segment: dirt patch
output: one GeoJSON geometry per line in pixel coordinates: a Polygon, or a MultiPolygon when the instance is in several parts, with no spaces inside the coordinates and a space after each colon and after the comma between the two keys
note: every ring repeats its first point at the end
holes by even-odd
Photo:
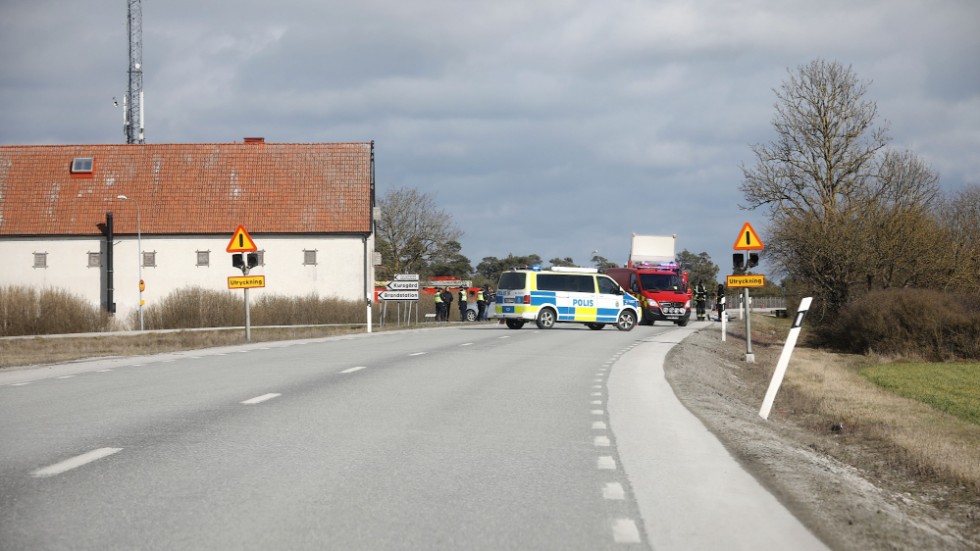
{"type": "MultiPolygon", "coordinates": [[[[846,423],[843,430],[831,431],[831,422],[823,416],[807,414],[807,397],[794,389],[788,374],[768,422],[757,415],[782,346],[777,335],[762,335],[753,341],[754,364],[745,363],[745,340],[730,336],[722,343],[718,326],[695,333],[672,350],[665,365],[666,377],[680,400],[707,426],[744,466],[822,540],[835,550],[933,549],[938,550],[980,550],[980,497],[975,487],[958,484],[926,472],[917,474],[892,457],[899,452],[885,441],[862,441],[846,423]]],[[[819,366],[826,358],[817,350],[798,349],[790,369],[805,361],[819,366]]],[[[975,456],[980,463],[980,443],[975,456]]]]}

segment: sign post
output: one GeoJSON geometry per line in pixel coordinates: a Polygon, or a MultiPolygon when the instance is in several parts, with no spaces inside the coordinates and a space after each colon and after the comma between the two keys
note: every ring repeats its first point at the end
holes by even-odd
{"type": "MultiPolygon", "coordinates": [[[[746,348],[745,360],[748,363],[754,363],[754,356],[751,345],[751,317],[749,287],[759,287],[764,286],[764,276],[758,275],[734,275],[728,277],[728,287],[743,287],[743,306],[745,310],[746,348]]],[[[757,251],[765,248],[763,243],[749,222],[745,222],[733,246],[735,251],[757,251]]],[[[743,257],[743,266],[733,266],[737,270],[750,268],[750,261],[742,255],[736,254],[734,258],[743,257]]]]}
{"type": "Polygon", "coordinates": [[[258,263],[257,255],[253,254],[258,248],[243,226],[239,224],[227,246],[226,251],[233,254],[232,265],[242,270],[243,277],[228,277],[228,283],[229,289],[242,288],[244,292],[245,334],[247,343],[251,341],[249,295],[249,288],[265,287],[265,276],[259,276],[248,277],[250,269],[258,263]]]}

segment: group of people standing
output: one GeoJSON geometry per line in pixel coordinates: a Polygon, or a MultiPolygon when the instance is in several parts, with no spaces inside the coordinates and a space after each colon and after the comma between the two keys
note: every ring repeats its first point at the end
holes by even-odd
{"type": "MultiPolygon", "coordinates": [[[[477,305],[476,321],[489,320],[489,306],[494,302],[495,294],[490,286],[485,284],[474,293],[467,288],[462,286],[458,288],[457,302],[459,311],[460,321],[468,321],[466,316],[470,297],[475,298],[477,305]]],[[[437,321],[449,321],[452,303],[454,299],[453,292],[446,287],[434,294],[437,321]]]]}

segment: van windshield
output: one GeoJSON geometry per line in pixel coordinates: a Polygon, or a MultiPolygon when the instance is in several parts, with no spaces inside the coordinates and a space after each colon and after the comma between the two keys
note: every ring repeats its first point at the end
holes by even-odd
{"type": "Polygon", "coordinates": [[[497,287],[498,290],[518,290],[526,288],[526,280],[527,274],[523,272],[505,272],[501,274],[497,287]]]}
{"type": "Polygon", "coordinates": [[[641,273],[639,276],[641,283],[643,289],[648,291],[659,290],[666,290],[683,291],[683,283],[680,276],[673,274],[655,274],[649,273],[645,274],[641,273]]]}

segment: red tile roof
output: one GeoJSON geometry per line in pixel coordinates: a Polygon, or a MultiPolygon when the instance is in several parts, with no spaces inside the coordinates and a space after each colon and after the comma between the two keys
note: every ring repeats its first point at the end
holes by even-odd
{"type": "Polygon", "coordinates": [[[232,234],[240,223],[251,233],[369,233],[371,220],[373,143],[282,144],[252,140],[247,143],[207,144],[83,145],[42,146],[0,146],[0,236],[79,236],[102,235],[98,225],[104,223],[107,210],[114,212],[114,229],[117,234],[136,234],[135,199],[140,209],[140,229],[143,234],[232,234]],[[71,174],[71,163],[75,157],[94,158],[92,175],[71,174]],[[126,195],[131,201],[116,200],[119,195],[126,195]]]}

